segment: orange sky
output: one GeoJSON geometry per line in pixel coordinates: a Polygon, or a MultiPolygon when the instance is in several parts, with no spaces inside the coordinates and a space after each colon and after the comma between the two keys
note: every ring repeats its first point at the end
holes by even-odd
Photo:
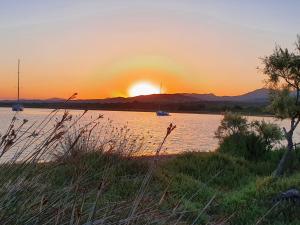
{"type": "Polygon", "coordinates": [[[139,81],[148,81],[158,85],[162,82],[165,92],[170,93],[190,92],[205,93],[214,93],[218,95],[235,95],[244,93],[263,86],[263,75],[258,73],[256,69],[259,64],[259,58],[271,53],[276,42],[290,47],[295,39],[297,22],[288,16],[281,20],[273,15],[278,5],[283,15],[289,15],[290,10],[280,3],[276,3],[271,10],[268,5],[257,2],[240,4],[235,1],[143,1],[139,2],[127,0],[121,2],[116,0],[106,1],[54,0],[41,2],[29,0],[20,4],[10,3],[0,3],[0,99],[13,99],[16,95],[17,58],[21,58],[21,98],[44,98],[61,97],[66,98],[75,92],[79,93],[78,98],[98,98],[127,96],[128,87],[139,81]],[[255,14],[248,12],[250,7],[255,14]],[[264,11],[267,7],[269,14],[264,11]]]}

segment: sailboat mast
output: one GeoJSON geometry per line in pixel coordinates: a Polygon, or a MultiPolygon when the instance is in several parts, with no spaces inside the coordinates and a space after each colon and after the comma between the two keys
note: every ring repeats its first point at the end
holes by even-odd
{"type": "MultiPolygon", "coordinates": [[[[162,86],[162,82],[160,82],[160,90],[159,94],[161,95],[162,86]]],[[[161,104],[159,102],[159,112],[161,109],[161,104]]]]}
{"type": "Polygon", "coordinates": [[[17,98],[18,103],[19,101],[20,94],[19,90],[20,86],[19,88],[20,81],[19,83],[20,69],[20,59],[18,59],[18,85],[17,98]]]}
{"type": "Polygon", "coordinates": [[[160,82],[160,93],[161,95],[162,87],[162,82],[160,82]]]}

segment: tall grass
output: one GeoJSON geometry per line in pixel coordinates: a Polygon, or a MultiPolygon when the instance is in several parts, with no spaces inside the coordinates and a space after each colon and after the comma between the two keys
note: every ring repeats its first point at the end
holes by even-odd
{"type": "Polygon", "coordinates": [[[143,163],[130,159],[149,150],[144,137],[138,136],[131,132],[126,126],[122,127],[114,126],[111,121],[100,115],[85,122],[81,119],[89,115],[87,111],[83,111],[79,116],[74,117],[66,110],[54,109],[41,121],[30,124],[28,120],[19,121],[18,114],[14,115],[8,128],[1,137],[0,148],[0,190],[0,216],[1,224],[169,224],[178,217],[169,210],[161,210],[159,206],[159,198],[153,194],[149,188],[157,163],[160,152],[166,140],[175,128],[172,124],[167,128],[165,136],[154,152],[155,157],[143,163]]]}

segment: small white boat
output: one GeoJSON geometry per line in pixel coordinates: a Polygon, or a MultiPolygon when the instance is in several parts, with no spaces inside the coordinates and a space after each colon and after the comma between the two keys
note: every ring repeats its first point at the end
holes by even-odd
{"type": "Polygon", "coordinates": [[[156,115],[159,116],[170,116],[169,112],[167,112],[159,110],[159,111],[156,112],[156,115]]]}
{"type": "Polygon", "coordinates": [[[17,111],[15,112],[23,111],[24,109],[24,108],[20,102],[20,93],[19,89],[20,85],[18,84],[20,84],[19,80],[20,70],[20,60],[18,60],[18,83],[17,98],[17,104],[16,102],[13,106],[12,104],[12,111],[17,111]]]}
{"type": "MultiPolygon", "coordinates": [[[[160,110],[156,111],[156,115],[159,116],[170,116],[170,113],[169,112],[163,111],[159,109],[160,110]]],[[[160,85],[160,93],[161,95],[162,86],[162,82],[160,85]]]]}
{"type": "Polygon", "coordinates": [[[18,112],[19,111],[23,111],[24,109],[24,107],[20,104],[16,103],[18,104],[14,104],[12,107],[12,111],[14,111],[18,112]]]}

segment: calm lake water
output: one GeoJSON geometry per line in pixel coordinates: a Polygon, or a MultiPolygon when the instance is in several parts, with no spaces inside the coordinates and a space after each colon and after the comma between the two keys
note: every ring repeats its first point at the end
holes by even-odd
{"type": "MultiPolygon", "coordinates": [[[[213,151],[217,148],[218,140],[214,138],[214,134],[222,118],[222,115],[202,114],[195,114],[173,113],[167,117],[157,117],[155,113],[149,112],[138,112],[104,111],[97,110],[93,111],[89,111],[82,120],[85,121],[100,114],[104,115],[103,124],[108,118],[112,120],[114,125],[119,126],[127,125],[133,133],[144,136],[147,138],[151,136],[151,142],[154,143],[149,145],[150,151],[155,151],[157,144],[160,143],[165,133],[169,123],[174,123],[177,127],[166,142],[164,150],[168,153],[175,153],[187,151],[213,151]]],[[[39,122],[52,111],[48,109],[34,109],[26,108],[25,111],[18,114],[18,119],[28,119],[30,123],[39,122]]],[[[0,108],[0,133],[3,133],[8,126],[14,114],[10,108],[0,108]]],[[[276,121],[275,119],[268,117],[249,117],[250,120],[258,119],[275,122],[283,126],[288,126],[288,121],[276,121]]],[[[70,110],[70,113],[74,115],[79,115],[83,112],[79,110],[70,110]]],[[[296,142],[300,140],[300,130],[296,130],[295,134],[296,138],[296,142]]],[[[61,110],[60,115],[64,112],[61,110]]]]}

